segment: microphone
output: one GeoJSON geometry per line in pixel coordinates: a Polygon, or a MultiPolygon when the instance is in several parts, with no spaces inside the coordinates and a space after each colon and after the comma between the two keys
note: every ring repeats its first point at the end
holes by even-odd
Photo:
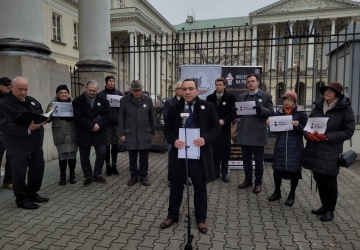
{"type": "Polygon", "coordinates": [[[180,117],[182,117],[182,124],[184,128],[186,123],[186,122],[189,116],[189,111],[188,109],[184,109],[183,111],[184,112],[180,114],[180,117]]]}

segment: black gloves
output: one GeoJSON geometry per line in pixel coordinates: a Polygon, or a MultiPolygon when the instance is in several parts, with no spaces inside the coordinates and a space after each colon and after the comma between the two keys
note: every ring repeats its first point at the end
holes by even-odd
{"type": "Polygon", "coordinates": [[[263,113],[262,112],[262,107],[257,103],[255,104],[257,105],[252,108],[255,109],[256,109],[256,113],[259,114],[263,113]]]}
{"type": "Polygon", "coordinates": [[[235,105],[234,107],[232,107],[231,114],[234,118],[235,117],[237,116],[236,111],[238,110],[235,105]]]}

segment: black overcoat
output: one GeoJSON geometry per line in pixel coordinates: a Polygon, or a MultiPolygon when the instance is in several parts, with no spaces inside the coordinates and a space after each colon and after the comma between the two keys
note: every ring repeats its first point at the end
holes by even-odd
{"type": "Polygon", "coordinates": [[[106,145],[106,133],[105,126],[110,122],[111,116],[111,109],[108,100],[96,95],[94,105],[92,109],[86,98],[85,93],[83,93],[72,101],[74,113],[74,122],[76,129],[76,133],[77,143],[79,147],[88,147],[93,146],[106,145]],[[92,130],[95,124],[96,123],[101,127],[97,132],[93,132],[92,130]]]}
{"type": "Polygon", "coordinates": [[[220,101],[220,103],[217,107],[216,98],[217,100],[216,91],[212,95],[207,96],[206,101],[213,103],[215,107],[218,118],[224,120],[224,124],[221,128],[221,133],[219,137],[212,143],[213,153],[213,158],[219,160],[229,160],[230,156],[231,148],[231,123],[235,117],[231,113],[232,109],[235,105],[235,96],[229,93],[227,93],[225,89],[220,101]]]}
{"type": "MultiPolygon", "coordinates": [[[[193,112],[194,118],[195,128],[200,128],[200,137],[204,138],[205,142],[204,146],[200,147],[200,160],[205,170],[207,183],[213,181],[215,178],[213,163],[213,154],[211,144],[220,134],[221,131],[218,117],[216,113],[214,105],[210,103],[197,98],[195,103],[193,112]]],[[[168,143],[172,145],[170,152],[169,165],[169,180],[172,181],[182,175],[180,171],[181,164],[178,158],[178,150],[174,145],[175,141],[179,138],[179,130],[182,126],[182,119],[180,115],[184,109],[184,100],[182,97],[177,104],[170,107],[165,121],[164,132],[165,137],[168,143]]]]}

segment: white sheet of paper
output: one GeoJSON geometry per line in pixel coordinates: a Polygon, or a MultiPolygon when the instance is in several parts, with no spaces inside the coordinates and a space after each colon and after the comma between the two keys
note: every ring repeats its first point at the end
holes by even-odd
{"type": "MultiPolygon", "coordinates": [[[[193,143],[194,140],[200,137],[200,129],[198,128],[187,128],[186,131],[186,140],[188,148],[187,149],[187,158],[190,159],[200,159],[200,147],[195,146],[193,143]]],[[[186,152],[185,148],[178,150],[178,158],[181,159],[185,159],[186,157],[186,152]]],[[[179,128],[179,140],[184,141],[185,141],[185,129],[183,128],[179,128]]]]}
{"type": "Polygon", "coordinates": [[[120,107],[120,100],[122,97],[123,96],[115,95],[107,95],[107,100],[109,101],[110,107],[120,107]]]}
{"type": "Polygon", "coordinates": [[[288,131],[293,130],[293,125],[291,124],[292,120],[292,115],[286,115],[284,116],[275,116],[269,117],[270,122],[269,127],[271,132],[273,132],[288,131]]]}
{"type": "Polygon", "coordinates": [[[255,102],[256,101],[247,101],[243,102],[235,102],[235,105],[237,109],[236,114],[239,115],[256,115],[256,109],[252,108],[256,105],[255,102]]]}
{"type": "Polygon", "coordinates": [[[53,102],[53,107],[55,107],[54,111],[52,115],[54,117],[73,117],[73,107],[71,102],[53,102]]]}
{"type": "Polygon", "coordinates": [[[311,118],[308,118],[307,124],[306,125],[304,129],[305,131],[310,132],[312,133],[316,131],[320,134],[324,134],[326,130],[327,126],[328,117],[315,117],[311,118]]]}

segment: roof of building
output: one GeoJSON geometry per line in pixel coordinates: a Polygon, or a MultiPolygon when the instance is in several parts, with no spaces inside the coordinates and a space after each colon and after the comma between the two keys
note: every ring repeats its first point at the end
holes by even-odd
{"type": "Polygon", "coordinates": [[[173,26],[178,30],[186,30],[203,29],[231,27],[243,26],[248,24],[249,22],[249,17],[247,16],[243,16],[241,17],[237,17],[223,18],[215,19],[199,20],[195,20],[191,21],[193,17],[187,17],[190,21],[179,24],[173,26]]]}

